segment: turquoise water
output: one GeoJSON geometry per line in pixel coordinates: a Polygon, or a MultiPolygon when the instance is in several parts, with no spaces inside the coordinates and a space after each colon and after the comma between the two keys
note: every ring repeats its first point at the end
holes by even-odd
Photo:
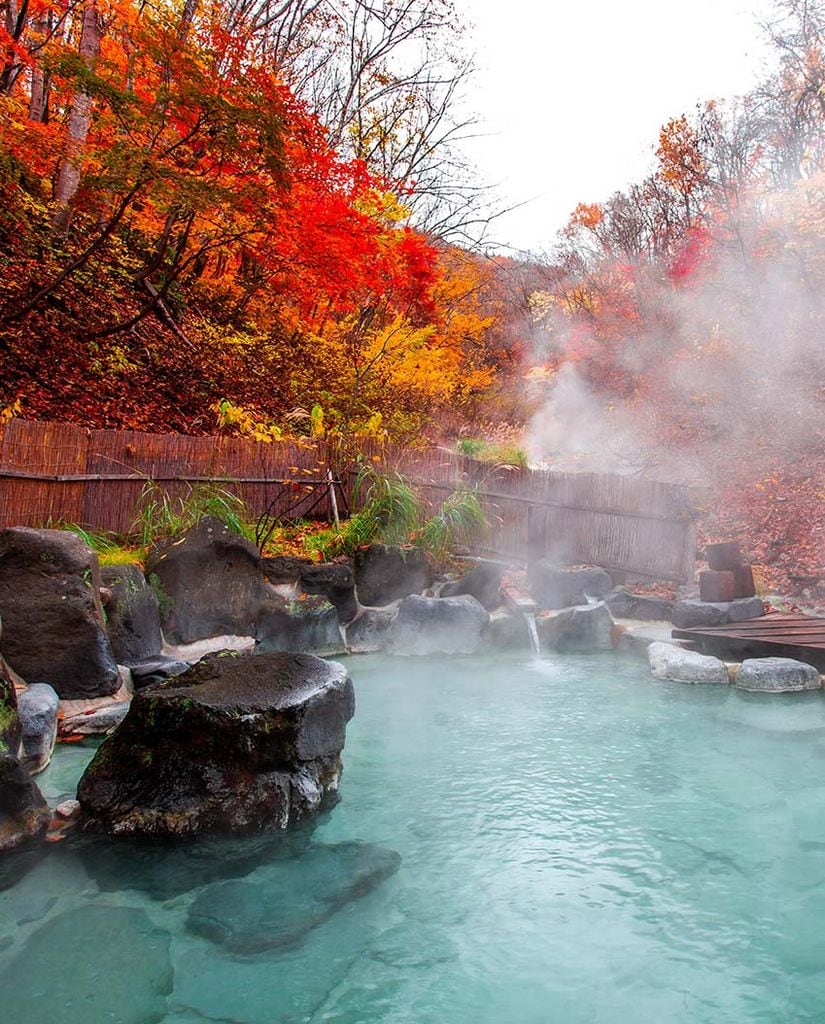
{"type": "MultiPolygon", "coordinates": [[[[573,1024],[822,1022],[825,1012],[825,701],[820,694],[769,696],[653,682],[640,664],[607,656],[571,658],[538,666],[519,656],[447,661],[366,657],[349,660],[359,704],[347,738],[341,803],[310,832],[281,843],[202,844],[194,850],[71,841],[51,850],[0,897],[0,1003],[10,1022],[195,1022],[383,1024],[573,1024]],[[268,895],[273,929],[288,932],[297,918],[309,929],[276,949],[244,954],[192,931],[192,904],[229,915],[242,933],[257,911],[255,893],[268,895]],[[305,901],[307,885],[323,885],[326,861],[373,855],[375,847],[401,855],[400,867],[374,888],[337,903],[305,901]]],[[[90,751],[60,751],[43,784],[52,798],[70,790],[90,751]]]]}

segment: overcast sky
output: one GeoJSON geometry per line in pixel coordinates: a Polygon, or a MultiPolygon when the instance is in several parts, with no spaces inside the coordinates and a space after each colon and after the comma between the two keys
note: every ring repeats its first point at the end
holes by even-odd
{"type": "Polygon", "coordinates": [[[546,249],[578,201],[598,201],[650,170],[659,127],[671,117],[692,110],[699,101],[747,92],[764,70],[769,56],[758,25],[771,9],[771,0],[692,0],[688,4],[664,0],[575,0],[561,4],[547,0],[455,0],[459,11],[474,24],[468,40],[477,52],[480,69],[472,85],[471,102],[485,124],[486,137],[466,144],[484,180],[497,183],[506,205],[533,200],[500,219],[493,228],[494,240],[523,249],[546,249]]]}

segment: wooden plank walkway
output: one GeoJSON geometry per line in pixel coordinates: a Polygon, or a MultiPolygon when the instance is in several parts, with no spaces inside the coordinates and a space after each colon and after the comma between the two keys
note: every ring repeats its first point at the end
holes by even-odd
{"type": "Polygon", "coordinates": [[[760,618],[717,626],[672,629],[672,638],[688,640],[701,652],[730,660],[740,661],[746,658],[771,657],[793,658],[812,665],[825,673],[825,619],[799,614],[771,613],[760,618]]]}

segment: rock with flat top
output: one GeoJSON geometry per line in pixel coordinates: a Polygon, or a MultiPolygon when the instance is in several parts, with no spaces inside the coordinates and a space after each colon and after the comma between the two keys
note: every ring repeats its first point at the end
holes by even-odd
{"type": "Polygon", "coordinates": [[[425,553],[420,549],[374,543],[356,551],[353,562],[353,569],[358,601],[364,606],[383,606],[410,595],[422,593],[432,582],[432,573],[425,553]]]}
{"type": "Polygon", "coordinates": [[[322,808],[337,791],[346,726],[355,709],[352,683],[342,665],[303,654],[274,653],[251,656],[213,655],[180,676],[137,692],[123,722],[101,745],[77,787],[84,827],[119,834],[190,836],[212,832],[241,832],[283,827],[322,808]]]}
{"type": "Polygon", "coordinates": [[[757,692],[779,693],[822,689],[822,680],[817,669],[805,663],[792,659],[776,657],[749,659],[744,660],[734,676],[734,685],[739,689],[757,692]]]}
{"type": "Polygon", "coordinates": [[[605,599],[605,603],[614,617],[645,621],[670,621],[673,608],[673,602],[662,598],[635,594],[630,592],[625,588],[619,587],[612,591],[605,599]]]}
{"type": "Polygon", "coordinates": [[[662,642],[653,642],[648,647],[648,661],[651,673],[655,679],[695,684],[729,685],[729,679],[726,665],[719,659],[683,649],[674,645],[662,642]]]}
{"type": "Polygon", "coordinates": [[[503,574],[503,566],[493,562],[482,562],[473,567],[462,579],[448,583],[442,587],[439,596],[444,597],[467,595],[475,597],[490,613],[502,605],[501,583],[503,574]]]}

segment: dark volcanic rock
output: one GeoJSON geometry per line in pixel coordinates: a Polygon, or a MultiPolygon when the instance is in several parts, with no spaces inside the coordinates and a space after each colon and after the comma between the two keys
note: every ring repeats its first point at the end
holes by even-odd
{"type": "Polygon", "coordinates": [[[369,606],[382,606],[412,594],[419,594],[432,583],[432,573],[425,554],[421,549],[372,544],[355,552],[353,564],[357,595],[361,604],[369,606]]]}
{"type": "Polygon", "coordinates": [[[397,615],[388,630],[386,648],[390,653],[406,655],[424,655],[436,653],[453,654],[475,653],[482,647],[490,618],[489,614],[476,599],[468,595],[444,598],[430,598],[412,594],[399,603],[397,615]]]}
{"type": "Polygon", "coordinates": [[[180,540],[161,545],[151,551],[147,564],[147,577],[158,593],[164,633],[171,642],[181,644],[226,634],[253,635],[261,604],[271,595],[262,572],[258,552],[253,544],[229,529],[214,517],[205,517],[180,540]]]}
{"type": "Polygon", "coordinates": [[[604,603],[565,609],[554,616],[540,619],[538,625],[541,642],[559,651],[586,651],[609,650],[613,647],[613,631],[614,623],[610,612],[604,603]]]}
{"type": "Polygon", "coordinates": [[[764,607],[763,603],[759,597],[753,597],[738,599],[731,602],[728,609],[728,617],[730,622],[737,622],[760,617],[764,615],[764,607]]]}
{"type": "Polygon", "coordinates": [[[246,880],[222,882],[205,888],[192,904],[187,923],[188,929],[206,937],[235,953],[250,954],[273,949],[286,949],[298,945],[311,930],[323,923],[348,904],[367,895],[398,870],[402,858],[394,851],[367,844],[348,842],[333,845],[313,847],[299,858],[271,865],[259,881],[246,880]]]}
{"type": "Polygon", "coordinates": [[[173,980],[169,933],[155,926],[144,910],[130,907],[81,904],[48,920],[29,936],[21,950],[8,962],[0,975],[4,1019],[15,1024],[41,1024],[49,1015],[62,1024],[91,1024],[105,1021],[114,1024],[155,1024],[166,1017],[166,996],[171,992],[173,980]]]}
{"type": "Polygon", "coordinates": [[[365,653],[378,651],[384,648],[390,626],[395,617],[395,612],[389,609],[373,608],[364,608],[356,618],[345,627],[347,649],[353,653],[365,653]]]}
{"type": "Polygon", "coordinates": [[[262,557],[260,562],[263,573],[272,584],[294,583],[309,569],[313,568],[317,564],[310,560],[293,556],[262,557]]]}
{"type": "Polygon", "coordinates": [[[467,595],[473,596],[489,611],[493,611],[502,605],[501,583],[503,572],[503,567],[495,563],[480,563],[473,568],[460,580],[446,584],[441,590],[439,596],[444,597],[467,595]]]}
{"type": "Polygon", "coordinates": [[[123,666],[157,654],[161,651],[162,639],[158,599],[139,566],[130,564],[102,566],[101,579],[104,587],[110,591],[111,597],[106,603],[107,630],[117,662],[123,666]]]}
{"type": "Polygon", "coordinates": [[[299,583],[304,593],[311,595],[322,595],[333,605],[338,614],[338,618],[341,623],[350,622],[358,614],[358,603],[355,596],[355,581],[351,568],[344,564],[318,564],[308,569],[301,575],[299,583]]]}
{"type": "Polygon", "coordinates": [[[21,728],[18,711],[15,686],[0,656],[0,753],[7,753],[17,757],[21,748],[21,728]]]}
{"type": "Polygon", "coordinates": [[[50,683],[62,698],[84,698],[110,695],[119,688],[120,681],[113,653],[105,628],[99,593],[100,577],[97,556],[74,534],[68,531],[31,529],[19,527],[0,531],[0,611],[3,621],[3,652],[12,668],[28,682],[50,683]]]}
{"type": "Polygon", "coordinates": [[[281,602],[273,599],[261,606],[256,631],[257,639],[255,654],[288,651],[299,653],[310,653],[325,656],[344,653],[346,648],[342,638],[336,610],[323,599],[314,602],[311,598],[305,601],[281,602]]]}
{"type": "Polygon", "coordinates": [[[50,811],[40,791],[20,762],[10,754],[2,753],[0,757],[0,853],[11,850],[45,834],[51,818],[50,811]]]}
{"type": "Polygon", "coordinates": [[[85,827],[118,833],[192,835],[206,832],[241,831],[281,827],[319,809],[338,787],[346,724],[354,712],[353,686],[343,666],[307,655],[276,653],[253,656],[219,655],[209,657],[183,675],[138,692],[123,723],[103,743],[82,778],[78,790],[85,827]]]}
{"type": "Polygon", "coordinates": [[[623,588],[618,588],[605,597],[605,603],[614,617],[648,621],[670,621],[673,608],[673,602],[660,598],[634,594],[623,588]]]}
{"type": "Polygon", "coordinates": [[[555,565],[545,558],[529,565],[527,576],[530,593],[540,608],[552,610],[585,604],[588,598],[603,598],[613,589],[613,582],[608,573],[599,567],[576,568],[563,568],[555,565]]]}
{"type": "Polygon", "coordinates": [[[131,663],[129,667],[131,672],[134,688],[140,689],[180,675],[192,667],[190,662],[158,654],[131,663]]]}
{"type": "Polygon", "coordinates": [[[21,727],[23,752],[21,760],[28,773],[35,774],[43,770],[50,762],[57,735],[57,718],[59,706],[59,698],[53,688],[47,684],[32,684],[18,695],[18,709],[21,727]]]}
{"type": "Polygon", "coordinates": [[[514,614],[508,611],[491,616],[487,634],[487,640],[490,646],[495,649],[529,649],[531,645],[528,623],[524,614],[514,614]]]}
{"type": "Polygon", "coordinates": [[[710,603],[692,599],[677,601],[673,607],[671,622],[678,628],[688,628],[726,624],[729,620],[729,602],[710,603]]]}

